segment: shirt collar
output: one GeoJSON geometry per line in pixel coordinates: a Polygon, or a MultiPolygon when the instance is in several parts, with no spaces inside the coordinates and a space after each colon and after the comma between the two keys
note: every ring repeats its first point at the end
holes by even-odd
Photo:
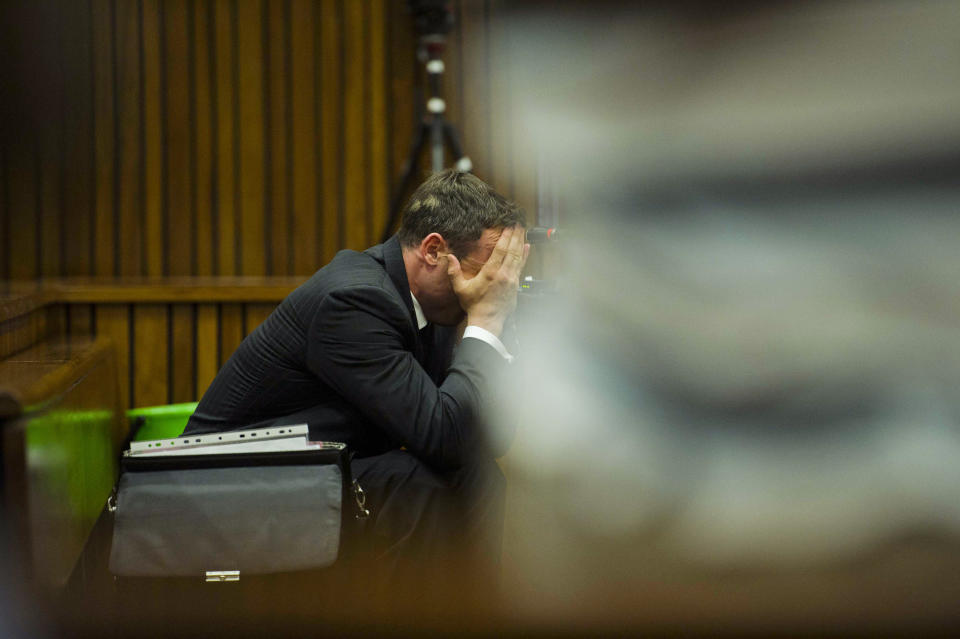
{"type": "Polygon", "coordinates": [[[419,303],[413,294],[411,292],[411,296],[418,326],[418,330],[421,330],[427,326],[428,322],[419,303]]]}

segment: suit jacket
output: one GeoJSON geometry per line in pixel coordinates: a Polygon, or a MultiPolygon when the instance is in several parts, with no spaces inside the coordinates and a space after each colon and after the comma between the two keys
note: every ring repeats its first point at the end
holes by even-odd
{"type": "Polygon", "coordinates": [[[442,468],[455,468],[489,443],[478,415],[489,398],[494,376],[504,373],[505,361],[491,346],[478,339],[463,339],[454,353],[455,329],[435,326],[418,331],[399,241],[395,237],[364,252],[343,251],[285,299],[269,317],[243,341],[214,379],[184,431],[184,435],[282,424],[309,423],[312,438],[345,442],[361,456],[378,454],[402,445],[428,464],[442,468]]]}

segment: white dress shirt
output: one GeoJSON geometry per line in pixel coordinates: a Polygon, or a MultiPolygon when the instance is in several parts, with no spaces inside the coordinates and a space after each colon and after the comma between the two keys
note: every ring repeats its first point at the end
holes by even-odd
{"type": "MultiPolygon", "coordinates": [[[[463,339],[478,339],[487,343],[491,346],[503,357],[509,362],[512,362],[513,358],[501,341],[497,336],[485,329],[478,326],[468,325],[465,329],[463,335],[463,339]]],[[[419,331],[427,326],[428,322],[424,315],[422,308],[414,295],[411,293],[415,313],[419,331]]]]}

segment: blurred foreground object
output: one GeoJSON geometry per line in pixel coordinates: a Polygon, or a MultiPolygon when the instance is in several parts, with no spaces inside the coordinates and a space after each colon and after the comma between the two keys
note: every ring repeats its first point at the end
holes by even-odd
{"type": "Polygon", "coordinates": [[[506,462],[511,489],[505,545],[505,603],[518,621],[546,627],[685,629],[702,632],[942,632],[960,620],[960,178],[960,4],[936,2],[828,3],[789,2],[720,8],[709,3],[571,4],[547,12],[542,2],[525,4],[511,15],[511,59],[524,61],[508,72],[530,140],[558,185],[565,227],[577,239],[563,243],[564,294],[527,306],[525,313],[521,434],[506,462]]]}

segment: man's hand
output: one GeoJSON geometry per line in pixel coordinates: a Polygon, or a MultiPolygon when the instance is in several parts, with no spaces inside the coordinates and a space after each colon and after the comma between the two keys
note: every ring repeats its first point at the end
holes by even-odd
{"type": "Polygon", "coordinates": [[[467,324],[484,328],[497,336],[501,334],[504,322],[516,307],[520,276],[529,254],[530,245],[525,243],[525,230],[518,225],[503,230],[489,258],[475,277],[468,279],[464,277],[458,259],[452,254],[448,255],[448,275],[461,306],[467,314],[467,324]]]}

